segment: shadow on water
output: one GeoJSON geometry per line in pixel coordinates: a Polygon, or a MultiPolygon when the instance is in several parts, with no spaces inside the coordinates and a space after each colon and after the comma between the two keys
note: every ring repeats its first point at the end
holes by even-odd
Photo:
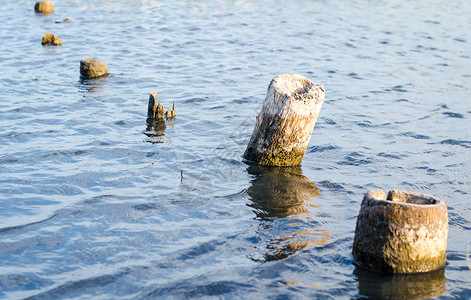
{"type": "Polygon", "coordinates": [[[331,234],[321,226],[311,226],[313,222],[309,221],[310,209],[319,207],[313,202],[314,198],[322,196],[316,184],[312,182],[302,174],[301,166],[291,167],[271,167],[251,165],[247,169],[249,174],[255,176],[246,192],[251,202],[248,206],[252,207],[258,221],[260,221],[259,236],[264,239],[266,246],[262,259],[252,258],[253,260],[262,262],[283,259],[303,249],[314,246],[328,245],[331,234]]]}
{"type": "Polygon", "coordinates": [[[360,267],[356,266],[353,273],[358,282],[359,298],[366,297],[373,299],[422,299],[440,296],[446,291],[446,285],[445,268],[441,268],[432,272],[408,274],[387,274],[379,273],[367,270],[360,267]]]}

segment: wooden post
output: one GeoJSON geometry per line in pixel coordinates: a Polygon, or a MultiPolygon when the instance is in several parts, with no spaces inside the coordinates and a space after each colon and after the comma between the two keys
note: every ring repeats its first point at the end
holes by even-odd
{"type": "Polygon", "coordinates": [[[447,207],[444,201],[429,195],[412,192],[398,191],[394,190],[389,192],[387,197],[383,190],[375,190],[366,194],[363,199],[357,221],[352,253],[355,260],[360,266],[380,272],[395,273],[407,273],[428,272],[442,267],[446,261],[446,251],[448,231],[448,220],[447,207]]]}
{"type": "Polygon", "coordinates": [[[247,160],[263,165],[284,166],[294,166],[300,164],[306,150],[323,102],[325,93],[323,85],[314,83],[301,75],[286,74],[275,77],[270,83],[261,111],[257,117],[253,132],[243,157],[247,160]]]}
{"type": "Polygon", "coordinates": [[[154,118],[157,108],[157,93],[156,91],[152,91],[150,94],[149,98],[148,107],[148,112],[147,114],[149,118],[154,118]]]}
{"type": "Polygon", "coordinates": [[[162,103],[158,103],[157,96],[157,92],[153,90],[150,94],[149,98],[148,107],[148,111],[147,113],[149,118],[156,119],[163,119],[165,115],[169,121],[169,119],[171,119],[175,117],[175,104],[173,104],[173,109],[174,110],[170,109],[166,112],[168,113],[164,113],[164,107],[162,103]]]}

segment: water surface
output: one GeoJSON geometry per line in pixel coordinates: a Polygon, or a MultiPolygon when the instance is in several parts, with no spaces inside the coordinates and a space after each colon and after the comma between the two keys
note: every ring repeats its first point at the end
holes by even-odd
{"type": "Polygon", "coordinates": [[[47,16],[34,13],[32,2],[23,0],[2,3],[0,30],[0,297],[9,299],[34,298],[109,298],[116,299],[168,297],[281,298],[422,298],[438,296],[445,298],[469,298],[471,294],[471,206],[470,202],[471,94],[471,5],[466,1],[136,1],[55,1],[56,12],[47,16]],[[373,188],[410,190],[437,196],[448,203],[450,224],[446,267],[433,273],[402,276],[382,276],[356,268],[351,253],[356,219],[364,193],[373,188]],[[241,159],[271,78],[284,73],[298,73],[326,86],[326,99],[301,166],[287,169],[262,168],[245,164],[241,159]],[[146,119],[148,95],[154,89],[167,110],[175,100],[177,119],[153,124],[146,119]],[[80,80],[79,61],[89,56],[108,63],[110,76],[100,80],[80,80]],[[50,31],[64,40],[61,47],[41,47],[41,36],[50,31]],[[55,22],[70,17],[71,23],[55,22]]]}

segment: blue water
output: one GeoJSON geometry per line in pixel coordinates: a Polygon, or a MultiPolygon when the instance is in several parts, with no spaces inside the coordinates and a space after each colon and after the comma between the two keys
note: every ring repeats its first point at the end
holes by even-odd
{"type": "Polygon", "coordinates": [[[48,16],[34,13],[34,2],[22,0],[2,2],[0,35],[0,299],[97,298],[112,299],[220,297],[225,298],[424,298],[436,296],[467,299],[471,297],[471,122],[471,22],[471,3],[467,1],[260,1],[125,1],[55,1],[56,11],[48,16]],[[450,224],[446,267],[434,273],[402,276],[378,275],[355,267],[351,254],[356,218],[365,192],[376,188],[409,190],[438,196],[448,204],[450,224]],[[282,169],[261,168],[244,164],[242,157],[271,78],[284,73],[298,73],[326,86],[326,98],[301,167],[282,169]],[[150,91],[156,90],[166,110],[175,101],[177,119],[153,125],[146,122],[147,102],[150,91]],[[80,80],[79,61],[88,57],[107,62],[110,76],[100,80],[80,80]],[[41,47],[41,36],[50,31],[64,40],[61,47],[41,47]],[[69,17],[70,23],[55,22],[69,17]]]}

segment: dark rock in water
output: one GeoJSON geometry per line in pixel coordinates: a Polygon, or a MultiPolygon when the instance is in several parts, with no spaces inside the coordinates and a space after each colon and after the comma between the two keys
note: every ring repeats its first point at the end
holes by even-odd
{"type": "Polygon", "coordinates": [[[35,11],[41,13],[50,13],[54,12],[54,3],[49,1],[40,1],[35,4],[35,11]]]}
{"type": "Polygon", "coordinates": [[[96,61],[96,60],[92,58],[88,58],[80,61],[80,73],[83,77],[88,78],[95,78],[103,76],[108,74],[108,70],[107,65],[105,62],[96,61]]]}
{"type": "Polygon", "coordinates": [[[60,39],[55,35],[51,33],[47,33],[43,35],[42,40],[42,45],[47,46],[45,45],[61,46],[62,44],[62,39],[60,39]]]}

